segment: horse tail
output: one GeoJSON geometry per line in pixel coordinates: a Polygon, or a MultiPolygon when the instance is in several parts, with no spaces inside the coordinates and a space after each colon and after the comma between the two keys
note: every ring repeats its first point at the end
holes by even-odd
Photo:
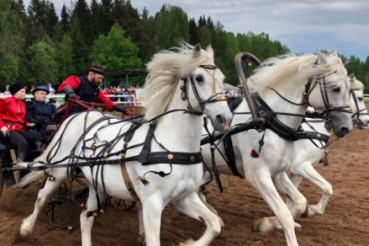
{"type": "MultiPolygon", "coordinates": [[[[12,188],[17,189],[25,188],[27,186],[33,183],[38,183],[39,181],[43,181],[45,175],[43,171],[31,171],[25,176],[16,184],[13,186],[12,187],[12,188]]],[[[36,167],[41,165],[45,165],[43,163],[38,161],[39,162],[35,162],[35,165],[32,166],[36,167]]],[[[23,162],[19,162],[18,165],[27,167],[27,164],[29,163],[23,162]]]]}

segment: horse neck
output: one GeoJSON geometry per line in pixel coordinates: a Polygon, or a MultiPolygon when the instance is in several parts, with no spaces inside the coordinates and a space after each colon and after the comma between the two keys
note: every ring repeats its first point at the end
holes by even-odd
{"type": "MultiPolygon", "coordinates": [[[[292,104],[284,99],[280,96],[274,91],[269,89],[265,93],[263,99],[274,112],[278,112],[289,113],[294,114],[305,115],[307,109],[307,105],[296,105],[292,104]]],[[[302,78],[292,77],[273,87],[277,92],[290,101],[296,103],[301,104],[303,101],[303,95],[305,88],[305,83],[300,79],[302,78]]],[[[293,129],[297,129],[301,123],[302,117],[291,116],[281,115],[277,115],[278,119],[286,125],[293,129]]]]}
{"type": "MultiPolygon", "coordinates": [[[[170,113],[160,118],[155,134],[159,142],[163,143],[165,147],[172,151],[196,152],[200,150],[200,146],[202,126],[202,117],[196,115],[185,113],[181,111],[170,113]]],[[[183,101],[181,98],[181,92],[180,87],[181,83],[179,83],[175,93],[172,100],[169,105],[167,111],[179,109],[187,110],[187,101],[183,101]]]]}

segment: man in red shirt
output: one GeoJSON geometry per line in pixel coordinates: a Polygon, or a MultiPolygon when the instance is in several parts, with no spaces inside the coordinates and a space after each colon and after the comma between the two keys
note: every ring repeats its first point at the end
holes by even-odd
{"type": "MultiPolygon", "coordinates": [[[[87,76],[83,76],[79,77],[73,75],[68,77],[59,87],[57,91],[66,93],[65,100],[67,102],[69,98],[82,100],[82,102],[91,103],[98,103],[108,111],[112,111],[114,110],[125,114],[126,113],[125,109],[115,106],[113,102],[106,96],[100,86],[104,78],[105,74],[103,67],[97,64],[92,64],[89,71],[87,76]]],[[[87,109],[78,105],[73,105],[69,112],[69,115],[75,113],[81,112],[87,109]]]]}

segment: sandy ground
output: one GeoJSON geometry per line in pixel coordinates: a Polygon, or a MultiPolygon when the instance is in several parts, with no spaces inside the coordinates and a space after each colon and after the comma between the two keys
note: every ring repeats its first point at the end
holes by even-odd
{"type": "MultiPolygon", "coordinates": [[[[298,240],[301,246],[319,245],[336,246],[361,246],[369,245],[369,153],[367,149],[369,145],[369,130],[360,131],[356,130],[339,141],[333,142],[329,147],[329,166],[316,165],[319,172],[333,185],[334,195],[329,203],[325,214],[311,218],[301,218],[296,221],[302,225],[302,229],[296,232],[298,240]]],[[[225,222],[221,235],[215,239],[211,245],[218,246],[226,246],[249,245],[253,246],[274,245],[286,245],[283,231],[275,231],[265,234],[251,232],[250,228],[255,219],[272,215],[270,210],[258,194],[242,180],[235,177],[221,176],[225,192],[220,194],[214,184],[211,185],[208,197],[208,202],[213,205],[225,222]]],[[[93,230],[93,245],[97,246],[140,245],[135,241],[138,233],[137,212],[137,206],[130,211],[124,211],[108,206],[107,211],[96,218],[93,230]]],[[[5,189],[0,201],[0,245],[4,246],[13,245],[15,234],[23,218],[31,213],[40,185],[34,185],[24,190],[15,190],[5,189]]],[[[74,226],[74,230],[60,229],[53,227],[43,218],[39,218],[37,226],[33,234],[26,240],[19,243],[20,246],[57,245],[80,245],[79,215],[81,208],[76,204],[70,225],[74,226]]],[[[168,246],[175,245],[189,238],[198,238],[204,231],[206,226],[173,210],[169,207],[163,213],[161,236],[162,246],[168,246]]],[[[316,203],[320,197],[320,190],[310,183],[303,181],[301,190],[311,204],[316,203]]],[[[77,203],[84,202],[78,199],[77,203]]]]}

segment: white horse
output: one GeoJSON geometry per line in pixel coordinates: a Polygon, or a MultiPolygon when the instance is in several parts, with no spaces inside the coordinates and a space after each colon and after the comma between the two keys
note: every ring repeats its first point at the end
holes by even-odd
{"type": "MultiPolygon", "coordinates": [[[[67,177],[71,167],[79,166],[89,183],[89,195],[86,206],[80,217],[83,246],[91,245],[91,230],[94,219],[93,215],[99,208],[99,203],[106,194],[126,200],[139,200],[143,208],[143,221],[146,234],[146,242],[148,246],[160,246],[161,213],[169,202],[177,209],[185,214],[206,224],[207,229],[202,237],[196,241],[189,241],[185,245],[207,246],[221,232],[221,222],[219,217],[209,210],[199,198],[197,192],[202,180],[203,172],[200,144],[203,118],[203,113],[210,117],[216,129],[223,131],[228,129],[233,116],[226,103],[222,87],[224,76],[214,63],[214,53],[210,46],[204,51],[198,46],[193,47],[186,44],[174,51],[165,51],[155,54],[152,60],[147,66],[149,73],[144,87],[147,110],[144,122],[124,122],[97,112],[82,113],[67,120],[61,127],[43,154],[27,166],[42,167],[46,162],[49,179],[38,194],[33,213],[23,220],[18,232],[21,238],[28,236],[33,230],[38,214],[52,193],[67,177]],[[115,163],[115,165],[105,165],[103,164],[115,163]]],[[[25,185],[42,176],[43,172],[31,172],[19,185],[25,185]]]]}
{"type": "MultiPolygon", "coordinates": [[[[326,143],[325,141],[311,140],[304,139],[296,141],[294,146],[297,152],[296,158],[290,165],[290,169],[291,173],[290,178],[294,185],[298,188],[302,179],[305,178],[319,187],[322,191],[322,196],[318,203],[314,205],[308,205],[306,210],[303,216],[311,217],[317,214],[323,214],[329,200],[333,193],[332,185],[325,179],[314,169],[313,164],[316,163],[325,158],[325,151],[326,143]]],[[[369,119],[368,113],[365,104],[363,100],[364,86],[360,81],[356,79],[354,75],[349,76],[350,86],[350,104],[352,113],[352,117],[354,121],[354,126],[360,129],[368,125],[369,119]]],[[[315,132],[329,137],[331,134],[325,129],[326,125],[322,120],[316,119],[310,119],[308,118],[306,123],[301,124],[304,131],[315,132]]]]}
{"type": "MultiPolygon", "coordinates": [[[[298,154],[294,147],[294,140],[296,131],[300,125],[308,105],[326,112],[332,120],[334,132],[341,137],[352,130],[352,121],[349,113],[345,110],[349,105],[349,83],[347,79],[347,72],[340,58],[334,52],[326,55],[320,54],[315,55],[293,56],[268,59],[257,68],[249,80],[257,85],[259,89],[259,96],[254,104],[263,109],[260,113],[268,120],[277,118],[278,123],[269,122],[270,126],[256,130],[252,129],[235,134],[231,136],[235,158],[236,171],[242,176],[258,191],[277,217],[259,219],[253,226],[254,231],[267,231],[277,228],[284,229],[287,245],[292,246],[298,245],[295,233],[294,227],[299,225],[294,222],[294,217],[300,216],[305,210],[307,202],[305,198],[292,183],[285,172],[298,154]],[[292,202],[291,207],[287,207],[277,191],[287,194],[292,202]],[[264,101],[275,114],[268,114],[264,101]]],[[[235,109],[235,115],[231,127],[241,126],[250,120],[250,110],[245,100],[235,109]]],[[[224,145],[219,145],[220,153],[215,151],[215,159],[219,173],[233,175],[232,171],[222,156],[225,156],[224,145]]],[[[211,163],[211,152],[209,147],[203,145],[203,156],[206,163],[211,163]]]]}

